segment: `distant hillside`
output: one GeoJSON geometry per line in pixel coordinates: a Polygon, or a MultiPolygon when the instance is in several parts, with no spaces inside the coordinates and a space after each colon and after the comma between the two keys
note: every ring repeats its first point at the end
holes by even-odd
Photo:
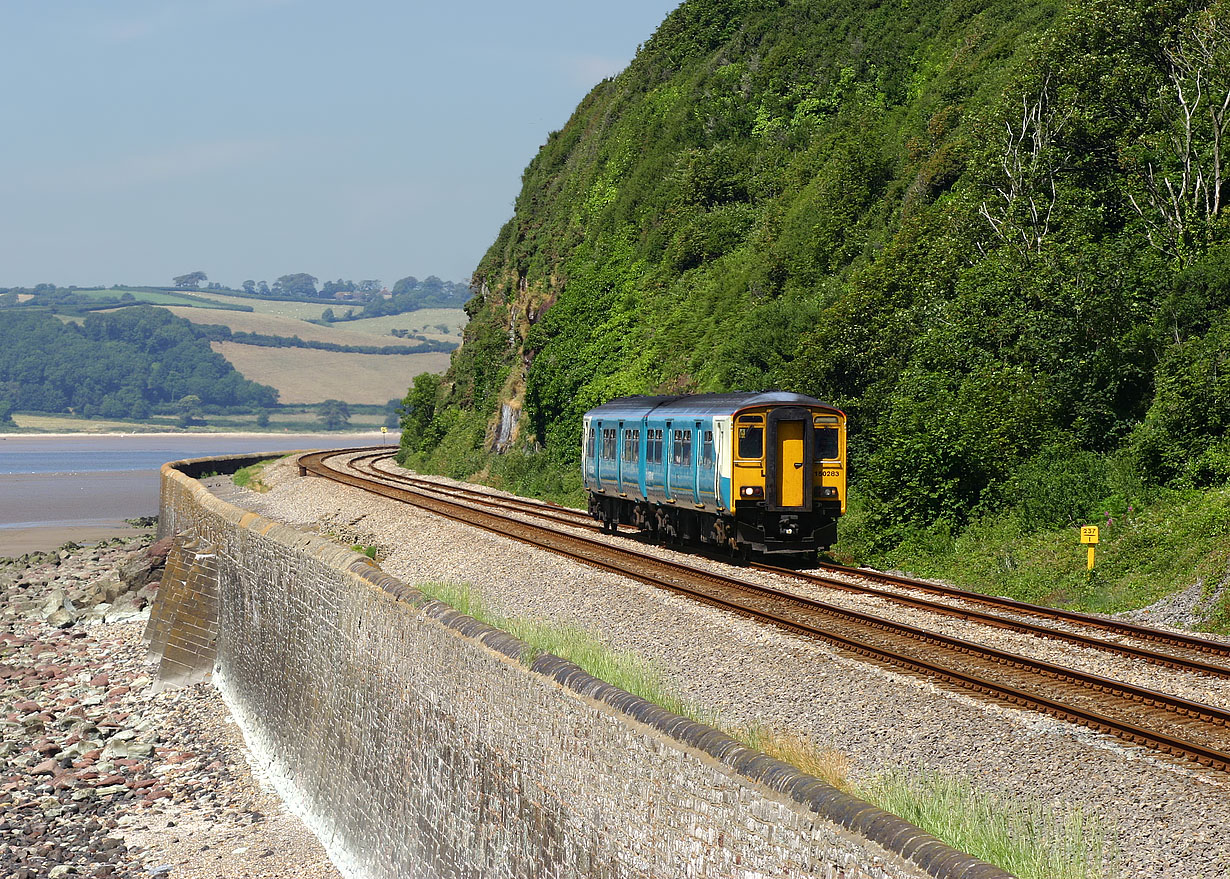
{"type": "Polygon", "coordinates": [[[771,2],[687,0],[662,24],[625,72],[598,85],[528,166],[513,215],[477,269],[465,342],[444,378],[416,381],[405,447],[415,462],[461,475],[504,469],[525,483],[557,470],[575,485],[580,413],[603,399],[634,392],[783,388],[830,399],[851,414],[854,479],[879,541],[893,542],[918,524],[958,524],[1005,505],[1038,510],[1038,527],[1078,520],[1100,499],[1147,480],[1201,486],[1230,478],[1230,250],[1224,99],[1230,92],[1230,3],[1009,0],[1005,2],[771,2]],[[496,428],[510,416],[518,427],[511,436],[496,428]]]}
{"type": "Polygon", "coordinates": [[[188,418],[204,406],[222,411],[272,407],[278,402],[275,389],[246,380],[222,357],[211,350],[208,338],[188,322],[159,307],[137,306],[114,313],[89,315],[80,326],[63,322],[44,312],[14,310],[0,318],[0,411],[5,419],[13,409],[53,413],[70,412],[86,417],[146,419],[154,412],[181,412],[188,418]]]}

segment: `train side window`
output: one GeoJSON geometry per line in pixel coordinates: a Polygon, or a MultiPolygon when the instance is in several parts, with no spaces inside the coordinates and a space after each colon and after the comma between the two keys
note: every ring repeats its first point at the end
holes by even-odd
{"type": "Polygon", "coordinates": [[[738,430],[738,442],[737,455],[740,459],[749,460],[760,460],[763,456],[763,428],[758,426],[749,426],[739,425],[738,430]]]}
{"type": "Polygon", "coordinates": [[[815,428],[814,432],[815,440],[815,457],[817,461],[824,460],[836,460],[839,455],[839,433],[838,428],[826,427],[824,428],[815,428]]]}
{"type": "Polygon", "coordinates": [[[673,463],[680,465],[686,465],[690,466],[692,462],[692,430],[677,430],[673,432],[673,463]]]}
{"type": "Polygon", "coordinates": [[[604,428],[602,432],[602,439],[601,458],[609,460],[614,460],[616,456],[617,434],[617,430],[613,428],[604,428]]]}
{"type": "Polygon", "coordinates": [[[591,427],[588,430],[586,438],[585,457],[592,460],[595,452],[595,438],[596,432],[595,428],[591,427]]]}
{"type": "Polygon", "coordinates": [[[639,430],[624,430],[623,455],[624,462],[634,462],[638,460],[639,456],[639,430]]]}
{"type": "Polygon", "coordinates": [[[714,440],[712,431],[706,430],[703,435],[702,451],[701,458],[701,466],[706,469],[712,468],[714,461],[714,440]]]}
{"type": "Polygon", "coordinates": [[[659,429],[649,429],[646,434],[647,444],[646,455],[647,463],[661,463],[662,459],[663,445],[663,432],[659,429]]]}

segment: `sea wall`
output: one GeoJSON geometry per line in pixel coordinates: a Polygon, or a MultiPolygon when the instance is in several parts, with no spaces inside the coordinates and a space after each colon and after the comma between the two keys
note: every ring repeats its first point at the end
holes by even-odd
{"type": "MultiPolygon", "coordinates": [[[[284,796],[319,834],[343,870],[354,877],[769,877],[999,879],[1008,875],[944,845],[917,828],[727,737],[596,680],[578,668],[429,599],[383,572],[366,557],[317,536],[247,513],[211,495],[191,474],[234,470],[249,460],[169,463],[162,471],[160,532],[176,535],[181,571],[214,571],[211,598],[217,608],[215,680],[284,796]]],[[[174,629],[174,614],[156,605],[151,623],[174,629]]],[[[181,600],[193,578],[177,580],[181,600]]]]}

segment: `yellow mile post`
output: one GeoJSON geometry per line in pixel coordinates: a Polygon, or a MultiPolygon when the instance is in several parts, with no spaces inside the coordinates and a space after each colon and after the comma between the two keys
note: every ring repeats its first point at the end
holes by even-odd
{"type": "Polygon", "coordinates": [[[1088,561],[1087,566],[1088,570],[1093,570],[1095,562],[1095,548],[1099,541],[1099,530],[1098,526],[1083,526],[1081,529],[1081,544],[1088,544],[1088,561]]]}

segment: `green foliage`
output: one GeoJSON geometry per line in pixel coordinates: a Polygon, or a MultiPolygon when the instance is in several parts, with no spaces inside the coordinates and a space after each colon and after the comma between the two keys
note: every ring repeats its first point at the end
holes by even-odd
{"type": "MultiPolygon", "coordinates": [[[[1062,445],[1055,447],[1057,471],[1052,485],[1043,484],[957,529],[944,525],[911,525],[892,546],[884,546],[861,497],[852,498],[851,511],[839,524],[839,556],[842,563],[867,564],[880,568],[908,570],[920,576],[942,579],[969,589],[1097,613],[1114,613],[1144,607],[1177,590],[1192,589],[1206,594],[1202,626],[1218,632],[1230,631],[1230,604],[1221,590],[1230,584],[1230,487],[1202,490],[1150,487],[1122,455],[1095,460],[1062,445]],[[1085,505],[1083,518],[1051,526],[1035,526],[1028,517],[1038,499],[1051,499],[1085,505]],[[1079,544],[1079,525],[1098,525],[1101,531],[1094,580],[1087,577],[1085,548],[1079,544]],[[1087,501],[1097,489],[1081,482],[1086,475],[1106,493],[1092,504],[1087,501]],[[1065,448],[1073,457],[1066,462],[1061,457],[1065,448]]],[[[1046,480],[1046,462],[1043,454],[1022,471],[1046,480]]]]}
{"type": "Polygon", "coordinates": [[[920,769],[890,772],[874,780],[864,793],[872,802],[958,848],[997,866],[1022,879],[1093,879],[1104,875],[1105,829],[1080,811],[1058,812],[1038,804],[1011,800],[982,792],[966,780],[920,769]]]}
{"type": "Polygon", "coordinates": [[[317,296],[317,278],[305,273],[295,273],[279,277],[271,287],[271,292],[304,298],[309,298],[317,296]]]}
{"type": "Polygon", "coordinates": [[[1230,235],[1218,180],[1216,100],[1201,105],[1190,145],[1175,137],[1180,81],[1225,96],[1230,9],[1226,0],[1012,0],[1006,3],[961,2],[756,4],[735,0],[688,0],[672,13],[622,74],[597,86],[527,167],[514,213],[476,270],[465,341],[402,442],[419,465],[566,496],[574,483],[581,412],[620,394],[780,388],[827,398],[851,415],[852,478],[861,502],[852,522],[859,552],[883,553],[898,545],[940,549],[998,512],[1024,533],[1042,533],[1149,495],[1136,485],[1213,486],[1230,479],[1230,394],[1224,359],[1230,340],[1230,235]],[[491,457],[489,426],[509,400],[523,401],[521,445],[510,458],[491,457]],[[1168,215],[1158,198],[1168,185],[1181,187],[1186,203],[1168,215]]]}
{"type": "Polygon", "coordinates": [[[262,493],[270,491],[270,487],[263,482],[261,477],[266,467],[277,459],[272,458],[238,469],[232,476],[232,482],[238,487],[245,488],[262,493]]]}
{"type": "Polygon", "coordinates": [[[146,418],[154,406],[168,410],[188,397],[196,400],[190,412],[194,415],[204,407],[269,407],[276,403],[276,390],[244,379],[222,356],[212,351],[208,339],[190,323],[159,307],[137,306],[112,313],[90,314],[80,326],[62,322],[43,312],[15,312],[0,320],[0,394],[18,411],[71,412],[88,417],[95,415],[110,418],[146,418]]]}
{"type": "Polygon", "coordinates": [[[334,399],[329,399],[320,404],[318,408],[318,421],[325,430],[340,430],[349,425],[351,414],[349,405],[343,401],[334,399]]]}
{"type": "Polygon", "coordinates": [[[402,432],[400,443],[402,452],[398,459],[404,463],[407,452],[420,453],[429,452],[438,444],[442,433],[440,424],[435,421],[436,400],[440,389],[440,376],[430,373],[422,373],[414,378],[412,386],[402,402],[400,424],[402,432]]]}

